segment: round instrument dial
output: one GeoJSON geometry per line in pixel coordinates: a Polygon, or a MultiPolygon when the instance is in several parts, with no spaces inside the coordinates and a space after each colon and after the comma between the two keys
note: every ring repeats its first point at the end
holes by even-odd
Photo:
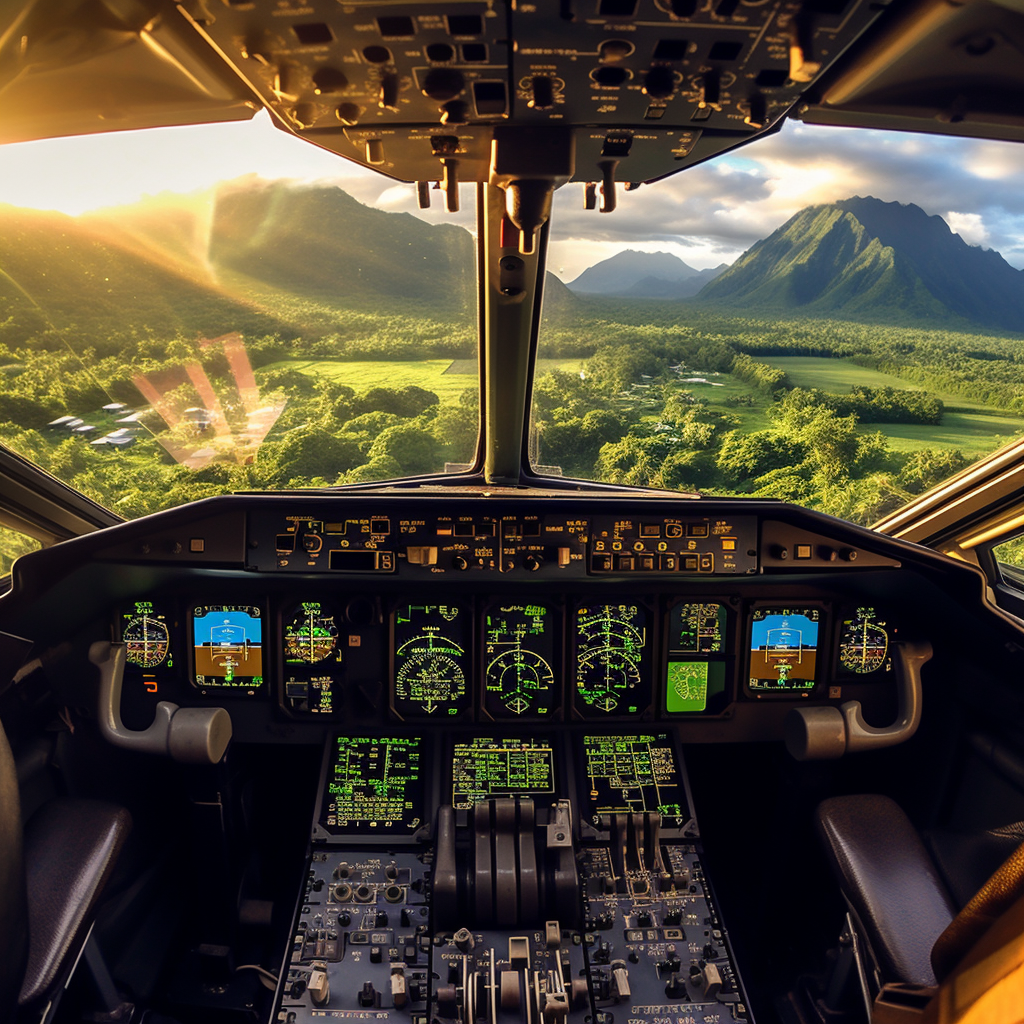
{"type": "Polygon", "coordinates": [[[466,680],[460,661],[464,653],[461,647],[441,636],[428,634],[409,641],[395,652],[401,661],[395,680],[395,695],[397,699],[415,705],[428,715],[434,714],[444,706],[458,703],[466,695],[466,680]]]}
{"type": "Polygon", "coordinates": [[[122,639],[125,644],[127,661],[144,668],[154,668],[160,666],[167,658],[170,648],[169,630],[163,619],[147,615],[140,615],[131,618],[123,630],[122,639]]]}
{"type": "Polygon", "coordinates": [[[839,660],[843,669],[854,674],[869,674],[882,668],[885,664],[888,652],[889,637],[885,622],[878,617],[874,608],[862,607],[857,609],[854,615],[844,619],[839,648],[839,660]]]}
{"type": "Polygon", "coordinates": [[[488,690],[496,690],[502,706],[513,714],[520,715],[530,712],[540,693],[545,695],[550,691],[554,681],[553,671],[549,663],[536,652],[520,647],[516,647],[504,651],[492,660],[486,667],[486,683],[488,690]]]}
{"type": "Polygon", "coordinates": [[[576,690],[584,708],[608,714],[628,713],[636,708],[639,694],[644,690],[642,665],[646,640],[643,610],[635,606],[600,605],[578,609],[576,624],[576,690]]]}
{"type": "Polygon", "coordinates": [[[309,602],[303,604],[300,609],[284,628],[284,647],[286,660],[315,664],[327,658],[336,648],[338,631],[334,616],[326,614],[319,603],[309,602]]]}

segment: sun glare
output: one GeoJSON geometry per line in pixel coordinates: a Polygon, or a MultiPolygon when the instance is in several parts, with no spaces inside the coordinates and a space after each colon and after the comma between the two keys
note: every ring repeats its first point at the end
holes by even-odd
{"type": "Polygon", "coordinates": [[[164,192],[189,193],[212,186],[216,182],[255,172],[266,178],[289,178],[306,181],[327,179],[342,184],[343,180],[369,177],[372,173],[275,128],[266,114],[259,114],[248,122],[155,129],[73,137],[0,146],[0,201],[16,206],[60,211],[74,216],[95,209],[129,203],[164,192]]]}

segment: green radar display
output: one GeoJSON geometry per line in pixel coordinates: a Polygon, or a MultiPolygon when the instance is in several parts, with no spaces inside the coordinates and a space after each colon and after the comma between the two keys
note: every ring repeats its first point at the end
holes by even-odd
{"type": "Polygon", "coordinates": [[[651,687],[647,608],[634,604],[578,606],[574,613],[574,641],[575,681],[574,708],[583,718],[601,718],[609,716],[631,716],[643,713],[650,705],[651,687]]]}
{"type": "Polygon", "coordinates": [[[723,604],[709,603],[677,603],[669,610],[664,702],[664,711],[669,714],[691,714],[717,711],[725,703],[727,611],[723,604]]]}
{"type": "Polygon", "coordinates": [[[489,609],[484,616],[484,701],[486,710],[493,718],[514,718],[534,716],[550,716],[559,705],[559,690],[555,682],[556,631],[553,610],[543,604],[503,604],[489,609]]]}
{"type": "Polygon", "coordinates": [[[467,709],[471,703],[468,682],[471,660],[472,615],[469,609],[459,604],[408,604],[400,605],[393,616],[392,709],[402,719],[453,717],[467,709]]]}

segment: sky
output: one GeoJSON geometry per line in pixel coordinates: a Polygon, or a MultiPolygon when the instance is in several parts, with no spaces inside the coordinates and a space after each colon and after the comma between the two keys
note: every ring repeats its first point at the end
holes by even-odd
{"type": "MultiPolygon", "coordinates": [[[[698,270],[731,262],[805,206],[869,194],[886,201],[913,202],[944,220],[969,243],[998,250],[1011,265],[1024,269],[1024,147],[1019,144],[790,124],[774,135],[652,186],[619,195],[617,212],[609,214],[583,210],[583,185],[569,184],[555,194],[548,268],[569,282],[584,269],[625,249],[672,252],[698,270]]],[[[453,219],[471,229],[474,207],[471,186],[463,186],[462,212],[454,218],[445,213],[438,197],[430,211],[418,210],[414,187],[389,180],[276,129],[264,113],[251,121],[80,137],[0,146],[0,202],[76,215],[165,192],[189,193],[253,171],[264,177],[336,184],[363,202],[386,210],[409,212],[435,223],[453,219]]]]}

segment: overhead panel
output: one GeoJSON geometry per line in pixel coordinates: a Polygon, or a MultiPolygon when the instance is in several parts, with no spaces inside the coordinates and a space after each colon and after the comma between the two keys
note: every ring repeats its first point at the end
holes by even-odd
{"type": "Polygon", "coordinates": [[[379,4],[325,0],[270,4],[254,0],[185,5],[194,25],[289,131],[400,180],[436,181],[453,174],[463,181],[489,179],[492,135],[497,125],[563,127],[573,135],[576,157],[573,181],[641,182],[667,175],[771,129],[827,67],[885,8],[859,0],[567,0],[509,5],[491,0],[379,4]]]}

